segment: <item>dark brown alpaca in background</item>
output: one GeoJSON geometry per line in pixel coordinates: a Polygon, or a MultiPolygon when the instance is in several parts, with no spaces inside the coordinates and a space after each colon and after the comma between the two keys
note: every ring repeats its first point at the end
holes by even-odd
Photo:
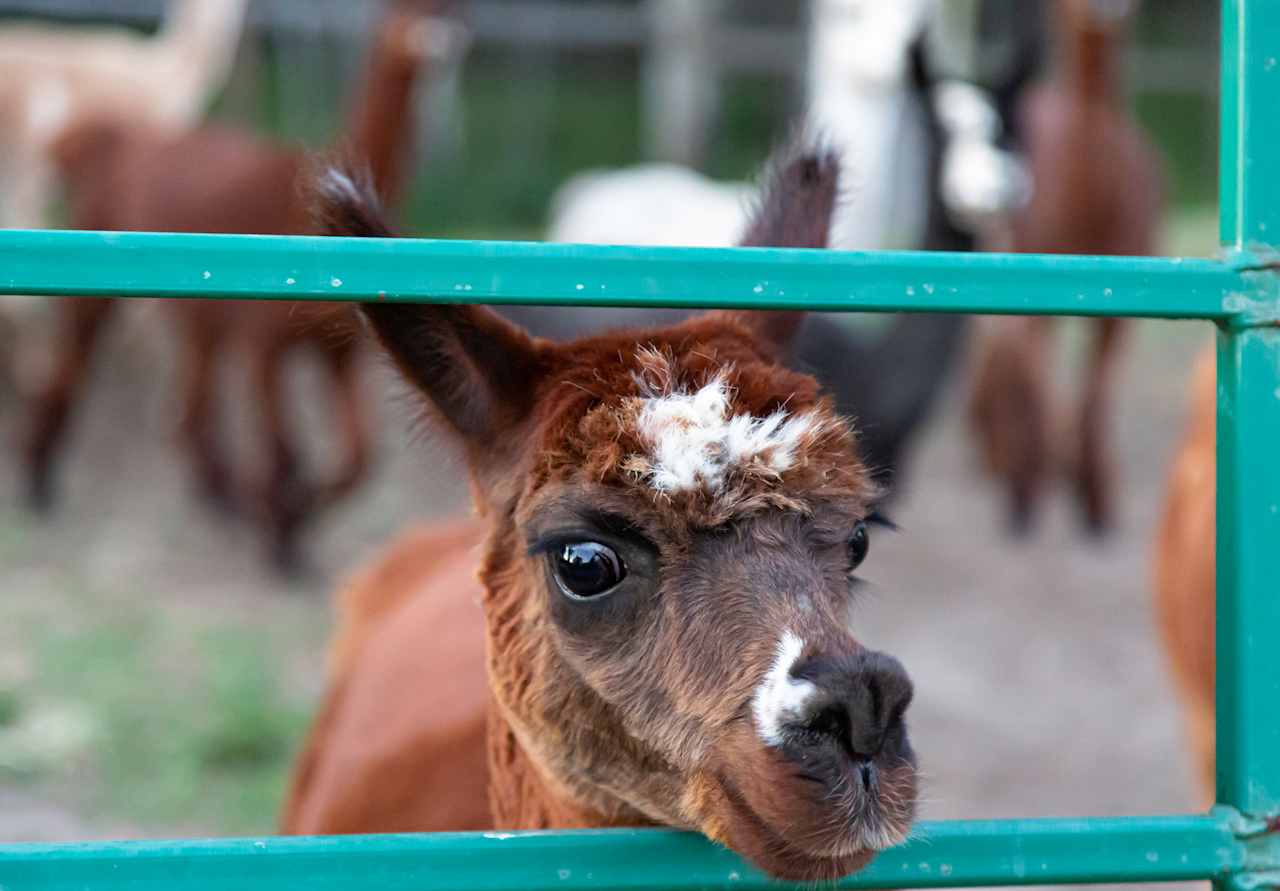
{"type": "MultiPolygon", "coordinates": [[[[1121,75],[1124,29],[1136,3],[1131,0],[1057,0],[1061,57],[1051,81],[1031,93],[1023,108],[1026,149],[1035,189],[1030,203],[1013,222],[1011,250],[1019,252],[1119,255],[1149,255],[1155,252],[1162,204],[1160,159],[1127,110],[1121,75]]],[[[1008,487],[1011,523],[1016,530],[1026,530],[1056,461],[1051,386],[1053,318],[997,319],[981,353],[969,413],[987,465],[1008,487]]],[[[1110,400],[1127,323],[1119,318],[1093,321],[1093,337],[1066,457],[1087,528],[1103,533],[1114,523],[1114,472],[1109,440],[1110,400]]]]}
{"type": "MultiPolygon", "coordinates": [[[[259,514],[268,528],[273,559],[284,568],[296,562],[298,537],[304,522],[351,491],[366,473],[370,458],[370,426],[360,392],[359,352],[353,339],[324,324],[334,307],[313,303],[176,300],[167,304],[180,332],[184,369],[181,437],[192,458],[201,493],[217,505],[249,508],[259,514]],[[343,448],[341,464],[327,480],[309,480],[301,466],[300,453],[289,431],[283,389],[286,358],[303,347],[316,351],[331,378],[343,448]],[[261,425],[265,471],[249,475],[233,473],[218,434],[216,372],[220,361],[232,346],[243,349],[250,369],[252,393],[261,425]]],[[[99,230],[279,234],[304,234],[314,231],[300,185],[310,164],[303,150],[278,146],[237,130],[209,126],[176,138],[110,126],[85,126],[59,145],[59,156],[70,192],[73,228],[99,230]]],[[[458,26],[434,16],[431,4],[402,1],[391,5],[376,35],[364,88],[354,105],[343,147],[368,160],[375,183],[394,199],[402,193],[413,121],[412,99],[421,67],[450,48],[458,26]]],[[[117,304],[107,299],[68,299],[61,304],[54,371],[32,403],[25,453],[29,500],[40,508],[52,503],[54,462],[66,436],[69,416],[84,387],[91,354],[117,304]]]]}

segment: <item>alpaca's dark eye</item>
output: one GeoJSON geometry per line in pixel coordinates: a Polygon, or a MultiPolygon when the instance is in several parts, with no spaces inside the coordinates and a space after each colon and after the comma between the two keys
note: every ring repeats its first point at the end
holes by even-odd
{"type": "Polygon", "coordinates": [[[585,541],[564,544],[553,556],[555,574],[562,591],[571,598],[582,599],[592,599],[608,593],[622,581],[626,574],[625,566],[616,552],[607,546],[596,542],[585,541]]]}
{"type": "Polygon", "coordinates": [[[860,521],[855,528],[849,542],[850,571],[856,570],[866,558],[869,550],[869,536],[866,523],[860,521]]]}

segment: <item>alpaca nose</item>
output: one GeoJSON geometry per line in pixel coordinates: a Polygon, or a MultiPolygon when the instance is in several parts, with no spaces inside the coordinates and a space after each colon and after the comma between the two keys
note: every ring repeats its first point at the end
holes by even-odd
{"type": "Polygon", "coordinates": [[[834,658],[820,655],[808,658],[793,668],[791,673],[794,678],[810,682],[816,689],[816,693],[807,704],[804,729],[819,739],[835,742],[848,757],[857,762],[869,762],[887,750],[889,754],[902,754],[906,746],[904,715],[913,695],[913,685],[902,665],[893,657],[883,653],[862,650],[854,655],[834,658]]]}

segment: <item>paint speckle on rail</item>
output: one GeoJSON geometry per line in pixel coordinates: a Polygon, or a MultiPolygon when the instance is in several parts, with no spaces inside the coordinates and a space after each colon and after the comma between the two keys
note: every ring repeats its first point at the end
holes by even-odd
{"type": "Polygon", "coordinates": [[[292,286],[297,284],[296,279],[292,277],[288,277],[286,280],[286,285],[292,286]]]}
{"type": "Polygon", "coordinates": [[[911,297],[915,295],[915,290],[914,286],[907,285],[906,290],[906,296],[911,297]]]}
{"type": "Polygon", "coordinates": [[[202,278],[207,281],[211,279],[212,275],[211,271],[205,270],[202,274],[202,278]]]}
{"type": "Polygon", "coordinates": [[[740,880],[740,874],[736,871],[731,871],[728,873],[727,880],[730,882],[736,882],[740,880]]]}
{"type": "Polygon", "coordinates": [[[1159,860],[1159,856],[1158,852],[1151,851],[1146,853],[1145,858],[1148,862],[1153,863],[1157,863],[1159,860]]]}
{"type": "Polygon", "coordinates": [[[335,288],[335,289],[343,287],[343,281],[339,278],[335,277],[330,280],[331,287],[335,288]]]}
{"type": "Polygon", "coordinates": [[[935,291],[935,286],[929,283],[924,283],[923,288],[926,294],[932,295],[935,291]]]}
{"type": "Polygon", "coordinates": [[[515,833],[505,832],[485,832],[483,835],[484,838],[492,840],[508,840],[515,837],[515,833]]]}
{"type": "Polygon", "coordinates": [[[579,283],[575,285],[575,290],[579,291],[583,291],[585,289],[585,285],[581,283],[579,283]]]}
{"type": "Polygon", "coordinates": [[[1104,288],[1103,293],[1104,297],[1109,297],[1113,296],[1113,289],[1109,288],[1104,288]]]}
{"type": "Polygon", "coordinates": [[[570,879],[572,874],[570,869],[558,869],[558,877],[563,881],[570,879]]]}
{"type": "Polygon", "coordinates": [[[760,294],[764,293],[765,288],[763,283],[759,283],[754,286],[752,290],[756,294],[760,294]]]}
{"type": "Polygon", "coordinates": [[[953,867],[949,864],[942,864],[939,868],[939,873],[943,876],[947,876],[951,875],[953,871],[953,867]]]}

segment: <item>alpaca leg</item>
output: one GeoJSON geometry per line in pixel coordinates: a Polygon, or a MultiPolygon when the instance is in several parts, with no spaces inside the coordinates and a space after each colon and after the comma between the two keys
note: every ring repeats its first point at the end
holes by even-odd
{"type": "Polygon", "coordinates": [[[233,512],[236,506],[236,496],[229,464],[224,455],[217,424],[217,368],[222,338],[218,328],[203,324],[189,323],[186,328],[184,342],[187,348],[182,415],[179,428],[179,436],[193,463],[198,496],[219,514],[233,512]]]}
{"type": "Polygon", "coordinates": [[[4,304],[5,297],[0,297],[0,397],[8,397],[17,393],[19,373],[16,357],[20,334],[13,310],[4,304]]]}
{"type": "Polygon", "coordinates": [[[1027,534],[1034,525],[1035,515],[1047,475],[1049,442],[1049,402],[1048,367],[1051,320],[1042,318],[998,319],[994,331],[986,340],[976,373],[969,408],[970,419],[987,469],[1005,486],[1010,530],[1017,535],[1027,534]]]}
{"type": "Polygon", "coordinates": [[[5,164],[5,173],[0,188],[0,228],[11,229],[40,229],[48,226],[47,218],[54,182],[53,171],[44,159],[22,152],[11,163],[5,164]]]}
{"type": "Polygon", "coordinates": [[[53,372],[31,402],[24,447],[26,498],[30,507],[37,510],[48,510],[54,502],[53,480],[54,466],[66,436],[71,413],[85,386],[93,351],[116,305],[116,301],[108,299],[66,298],[56,308],[58,319],[53,372]]]}
{"type": "Polygon", "coordinates": [[[1109,412],[1111,393],[1115,385],[1116,371],[1127,323],[1123,319],[1106,318],[1094,321],[1093,342],[1088,361],[1080,406],[1076,461],[1074,469],[1076,486],[1086,527],[1092,534],[1105,534],[1114,524],[1114,480],[1113,459],[1109,442],[1110,424],[1109,412]]]}
{"type": "Polygon", "coordinates": [[[1012,422],[1017,432],[1010,485],[1010,523],[1017,533],[1031,530],[1048,479],[1050,466],[1052,404],[1050,378],[1054,319],[1046,317],[1031,317],[1021,321],[1020,329],[1022,338],[1019,361],[1013,375],[1020,378],[1020,397],[1012,407],[1012,422]]]}
{"type": "Polygon", "coordinates": [[[255,352],[253,382],[261,414],[262,431],[266,449],[266,468],[259,495],[270,538],[269,545],[272,562],[283,572],[294,573],[301,567],[298,540],[302,524],[312,506],[314,494],[304,480],[300,468],[300,461],[289,432],[285,408],[284,373],[286,351],[283,345],[268,345],[255,352]]]}

